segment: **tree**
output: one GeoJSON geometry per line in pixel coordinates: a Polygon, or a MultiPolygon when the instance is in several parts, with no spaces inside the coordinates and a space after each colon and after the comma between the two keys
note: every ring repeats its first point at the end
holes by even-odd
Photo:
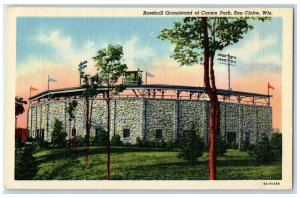
{"type": "Polygon", "coordinates": [[[270,142],[270,146],[272,158],[274,160],[281,160],[282,158],[282,133],[278,132],[280,131],[275,131],[274,133],[273,131],[270,142]]]}
{"type": "Polygon", "coordinates": [[[205,147],[204,141],[199,137],[194,129],[187,131],[183,135],[180,146],[180,151],[178,157],[187,161],[190,163],[195,163],[197,160],[197,158],[203,155],[205,147]]]}
{"type": "Polygon", "coordinates": [[[107,166],[106,179],[110,180],[110,108],[111,92],[122,91],[123,86],[118,86],[116,85],[119,78],[124,75],[127,69],[127,65],[122,61],[123,54],[123,50],[122,46],[118,45],[108,45],[106,48],[99,50],[97,56],[93,57],[93,60],[96,62],[96,66],[98,70],[98,73],[107,89],[105,93],[105,97],[107,106],[107,134],[108,132],[107,139],[108,137],[106,149],[107,153],[107,166]]]}
{"type": "Polygon", "coordinates": [[[182,65],[187,65],[200,64],[204,61],[203,65],[204,69],[204,75],[205,91],[210,100],[209,138],[209,179],[213,180],[216,179],[216,157],[215,140],[220,128],[220,107],[217,95],[217,90],[215,81],[214,66],[214,58],[217,50],[222,50],[226,47],[235,43],[242,39],[244,34],[253,29],[252,25],[247,22],[251,19],[266,20],[271,19],[266,17],[253,18],[247,17],[185,17],[182,22],[175,22],[172,29],[164,29],[158,37],[163,40],[167,39],[175,44],[175,48],[172,57],[182,65]]]}
{"type": "Polygon", "coordinates": [[[56,118],[55,119],[54,126],[52,134],[52,138],[51,142],[53,147],[62,147],[66,146],[66,140],[67,134],[63,129],[63,125],[62,121],[61,121],[56,118]]]}
{"type": "Polygon", "coordinates": [[[27,101],[26,101],[21,97],[16,96],[15,99],[15,129],[17,129],[17,116],[23,113],[24,113],[25,110],[23,105],[27,104],[27,101]]]}
{"type": "Polygon", "coordinates": [[[75,116],[74,111],[76,108],[78,104],[77,101],[72,101],[71,103],[70,101],[68,108],[67,107],[67,112],[69,116],[69,129],[68,136],[69,150],[70,152],[70,147],[72,143],[73,149],[73,154],[75,158],[76,155],[76,134],[74,134],[75,137],[73,139],[73,144],[71,141],[71,128],[72,120],[74,120],[74,130],[75,128],[75,116]]]}
{"type": "Polygon", "coordinates": [[[256,161],[256,162],[261,163],[268,163],[272,161],[270,142],[268,137],[264,132],[261,137],[261,139],[257,144],[254,149],[254,153],[253,154],[256,161]]]}
{"type": "Polygon", "coordinates": [[[218,132],[215,142],[216,152],[216,156],[223,156],[226,152],[228,148],[228,145],[224,137],[221,137],[223,136],[219,133],[218,132]]]}
{"type": "Polygon", "coordinates": [[[88,161],[89,159],[88,155],[90,140],[90,131],[92,123],[92,117],[93,105],[94,99],[97,94],[99,94],[99,91],[96,89],[100,87],[101,83],[101,79],[99,75],[97,74],[93,76],[91,76],[87,74],[86,74],[84,75],[83,76],[83,83],[82,87],[86,89],[85,90],[83,93],[83,97],[85,98],[85,106],[86,104],[85,113],[85,125],[86,129],[85,142],[85,157],[84,161],[85,167],[88,165],[88,161]]]}
{"type": "Polygon", "coordinates": [[[33,153],[33,149],[32,146],[29,146],[27,145],[23,147],[19,147],[15,149],[15,179],[18,180],[28,180],[33,178],[37,171],[37,163],[35,159],[32,154],[33,153]]]}
{"type": "Polygon", "coordinates": [[[119,134],[114,134],[112,138],[111,139],[111,144],[114,146],[122,146],[123,145],[123,141],[122,143],[121,138],[119,134]]]}

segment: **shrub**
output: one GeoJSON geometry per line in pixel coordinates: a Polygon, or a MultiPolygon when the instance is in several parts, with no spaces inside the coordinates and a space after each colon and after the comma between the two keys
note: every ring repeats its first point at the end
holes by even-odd
{"type": "Polygon", "coordinates": [[[44,149],[48,149],[50,147],[50,143],[40,139],[36,140],[35,139],[32,143],[33,151],[35,153],[40,151],[44,149]]]}
{"type": "Polygon", "coordinates": [[[272,137],[270,141],[270,145],[271,155],[273,160],[281,160],[282,158],[282,134],[278,132],[276,132],[272,134],[272,137]]]}
{"type": "Polygon", "coordinates": [[[136,140],[135,146],[143,148],[161,148],[171,150],[169,149],[178,148],[179,142],[180,141],[169,141],[159,140],[151,141],[147,140],[143,140],[139,137],[137,137],[136,140]]]}
{"type": "Polygon", "coordinates": [[[24,146],[24,144],[21,139],[22,138],[16,137],[15,138],[15,148],[19,148],[24,146]]]}
{"type": "Polygon", "coordinates": [[[225,139],[225,137],[224,139],[220,133],[216,136],[215,143],[216,155],[219,156],[223,156],[226,152],[229,146],[228,145],[225,139]]]}
{"type": "Polygon", "coordinates": [[[121,138],[119,134],[114,134],[112,138],[111,139],[111,145],[116,146],[122,146],[123,145],[123,141],[122,143],[121,138]]]}
{"type": "Polygon", "coordinates": [[[178,157],[187,161],[191,163],[193,163],[197,161],[197,158],[203,155],[205,147],[204,141],[197,135],[195,130],[189,130],[188,132],[187,130],[182,139],[180,147],[180,151],[178,157]]]}
{"type": "Polygon", "coordinates": [[[85,141],[84,137],[80,136],[76,136],[76,146],[84,146],[85,145],[85,141]]]}
{"type": "Polygon", "coordinates": [[[141,140],[141,138],[139,137],[136,138],[136,142],[135,146],[140,147],[145,147],[145,140],[141,140]]]}
{"type": "Polygon", "coordinates": [[[66,140],[67,134],[63,129],[63,123],[59,120],[56,118],[55,119],[54,127],[52,135],[52,139],[51,143],[53,147],[62,147],[66,146],[66,140]]]}
{"type": "Polygon", "coordinates": [[[256,161],[256,162],[261,163],[268,163],[272,161],[271,150],[270,144],[268,136],[264,133],[263,132],[261,140],[259,141],[255,147],[253,154],[256,161]]]}
{"type": "Polygon", "coordinates": [[[25,145],[27,146],[16,148],[15,151],[15,179],[18,180],[27,180],[32,179],[35,175],[37,171],[37,163],[35,159],[32,154],[33,153],[33,149],[32,146],[31,146],[25,145]]]}
{"type": "Polygon", "coordinates": [[[250,141],[248,140],[244,140],[241,145],[240,150],[248,153],[251,155],[253,155],[254,149],[255,149],[255,145],[250,143],[250,141]]]}
{"type": "Polygon", "coordinates": [[[97,134],[94,138],[93,144],[95,145],[102,146],[106,146],[107,142],[107,140],[108,136],[107,131],[103,130],[101,130],[99,134],[97,134]]]}

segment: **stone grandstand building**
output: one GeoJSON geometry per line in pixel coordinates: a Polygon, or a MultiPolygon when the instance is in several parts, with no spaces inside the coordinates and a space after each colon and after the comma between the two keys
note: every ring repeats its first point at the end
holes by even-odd
{"type": "MultiPolygon", "coordinates": [[[[181,137],[185,130],[195,129],[208,143],[209,135],[209,113],[210,105],[204,87],[183,86],[169,85],[147,85],[137,84],[127,86],[125,91],[120,95],[114,96],[110,102],[110,138],[115,134],[119,134],[123,142],[135,143],[137,138],[148,140],[155,140],[174,141],[181,137]]],[[[257,142],[261,137],[262,132],[271,135],[272,127],[272,109],[270,105],[270,95],[259,94],[228,90],[223,90],[219,89],[218,93],[221,114],[220,121],[220,132],[227,141],[240,145],[242,141],[247,139],[252,143],[257,142]]],[[[75,119],[71,124],[73,131],[76,131],[76,136],[85,136],[85,100],[83,97],[84,88],[79,87],[44,91],[30,98],[30,106],[28,114],[28,128],[30,137],[42,139],[46,141],[51,141],[51,135],[53,130],[55,118],[63,122],[65,131],[68,133],[70,124],[69,117],[67,110],[69,104],[72,100],[76,100],[78,104],[75,110],[75,119]]],[[[106,102],[101,93],[107,89],[99,87],[99,93],[95,98],[93,104],[91,136],[107,129],[107,107],[106,102]]]]}

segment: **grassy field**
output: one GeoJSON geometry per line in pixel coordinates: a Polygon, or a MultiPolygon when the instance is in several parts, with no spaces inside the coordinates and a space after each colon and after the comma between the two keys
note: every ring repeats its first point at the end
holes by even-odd
{"type": "MultiPolygon", "coordinates": [[[[206,180],[208,177],[208,154],[206,153],[194,164],[189,164],[182,160],[177,158],[178,153],[176,150],[172,151],[153,149],[113,147],[111,157],[111,179],[118,180],[206,180]]],[[[84,168],[84,163],[83,148],[79,148],[78,157],[74,158],[69,155],[67,150],[63,149],[45,150],[34,154],[38,162],[38,172],[34,179],[41,180],[100,180],[105,178],[106,164],[106,156],[104,147],[90,147],[89,165],[84,168]]],[[[272,179],[281,179],[281,163],[274,163],[266,165],[257,165],[254,161],[247,153],[236,150],[228,150],[224,156],[217,159],[217,177],[221,180],[241,180],[272,179]]]]}

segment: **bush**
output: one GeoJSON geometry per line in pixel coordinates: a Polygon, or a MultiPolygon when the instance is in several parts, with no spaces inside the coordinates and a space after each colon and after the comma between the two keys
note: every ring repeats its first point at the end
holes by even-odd
{"type": "Polygon", "coordinates": [[[274,160],[281,160],[282,158],[282,134],[278,132],[272,134],[272,137],[270,141],[270,148],[273,161],[274,160]]]}
{"type": "Polygon", "coordinates": [[[255,149],[255,145],[250,143],[250,141],[248,140],[244,140],[241,145],[240,150],[248,153],[251,155],[253,155],[254,149],[255,149]]]}
{"type": "Polygon", "coordinates": [[[85,138],[81,136],[76,136],[76,146],[84,146],[85,144],[85,138]]]}
{"type": "Polygon", "coordinates": [[[107,144],[107,140],[108,136],[107,131],[103,130],[101,130],[99,134],[97,134],[94,138],[93,145],[104,146],[108,145],[107,144]]]}
{"type": "Polygon", "coordinates": [[[36,140],[35,139],[32,143],[33,151],[35,153],[40,151],[44,149],[48,149],[50,147],[50,143],[40,139],[36,140]]]}
{"type": "Polygon", "coordinates": [[[25,145],[27,146],[16,148],[15,151],[15,179],[18,180],[28,180],[33,178],[37,172],[37,163],[35,159],[32,154],[33,153],[33,149],[32,146],[25,145]]]}
{"type": "Polygon", "coordinates": [[[136,142],[135,146],[140,147],[145,147],[145,139],[144,141],[140,139],[142,138],[138,137],[136,138],[136,142]]]}
{"type": "Polygon", "coordinates": [[[24,144],[21,139],[22,138],[16,137],[15,138],[15,148],[19,148],[24,146],[24,144]]]}
{"type": "Polygon", "coordinates": [[[111,145],[116,146],[122,146],[123,145],[123,141],[122,143],[121,138],[119,134],[114,134],[112,138],[111,139],[111,145]]]}
{"type": "Polygon", "coordinates": [[[203,155],[205,147],[204,141],[197,135],[195,130],[189,130],[191,131],[186,131],[182,139],[180,147],[180,151],[178,157],[187,161],[191,163],[193,163],[197,161],[197,158],[203,155]]]}
{"type": "Polygon", "coordinates": [[[157,140],[153,141],[145,140],[141,140],[141,138],[137,136],[135,146],[143,148],[160,148],[167,149],[169,150],[174,148],[178,148],[179,142],[177,141],[171,141],[157,140]]]}
{"type": "Polygon", "coordinates": [[[228,145],[225,139],[225,137],[224,139],[220,133],[216,136],[215,143],[216,155],[219,156],[223,156],[226,152],[229,146],[228,145]]]}
{"type": "Polygon", "coordinates": [[[272,161],[271,149],[269,139],[267,135],[263,133],[262,136],[261,140],[259,141],[255,147],[253,154],[256,161],[256,162],[261,163],[268,163],[272,161]]]}
{"type": "Polygon", "coordinates": [[[66,140],[67,134],[63,129],[63,123],[59,120],[56,118],[55,119],[54,127],[52,135],[52,139],[51,143],[53,147],[65,147],[66,145],[66,140]]]}

